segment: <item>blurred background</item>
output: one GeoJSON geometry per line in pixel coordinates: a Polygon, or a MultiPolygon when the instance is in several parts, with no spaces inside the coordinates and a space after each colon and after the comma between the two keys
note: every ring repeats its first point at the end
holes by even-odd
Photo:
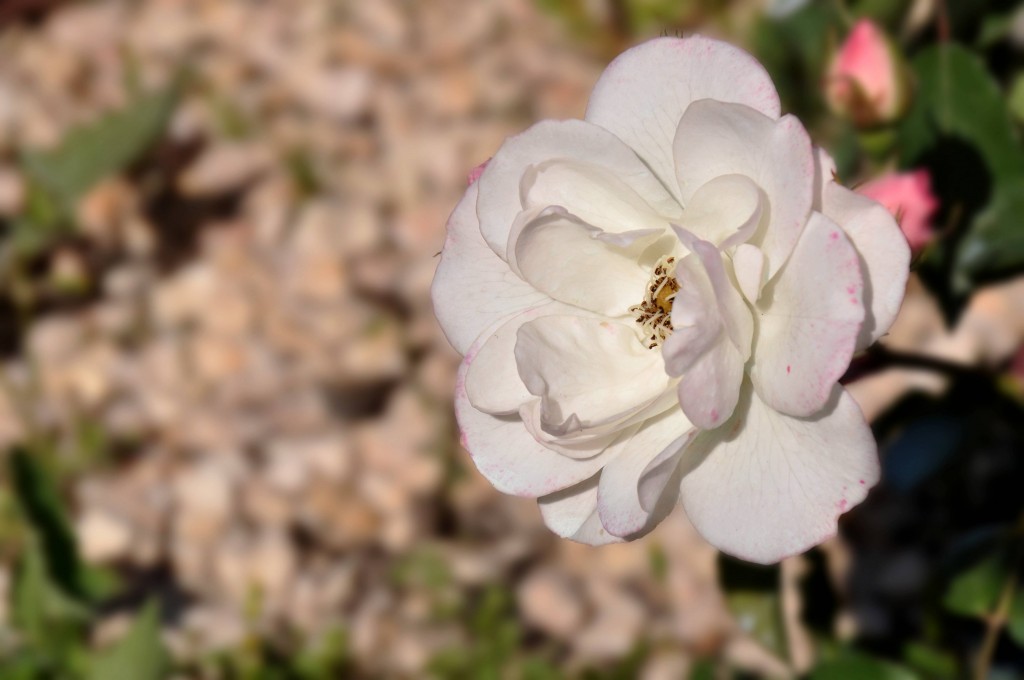
{"type": "Polygon", "coordinates": [[[692,678],[739,677],[890,678],[1024,678],[1024,592],[1018,588],[1024,552],[1024,202],[1024,10],[1000,0],[275,0],[1,0],[0,5],[0,635],[0,677],[153,680],[160,678],[692,678]],[[885,481],[841,523],[840,537],[775,569],[758,569],[720,557],[698,537],[680,510],[642,542],[595,549],[557,539],[544,528],[533,501],[501,496],[480,477],[459,445],[450,403],[458,359],[433,320],[428,293],[447,218],[474,167],[490,157],[504,138],[543,118],[582,117],[589,91],[606,63],[624,48],[650,37],[700,32],[746,46],[771,70],[785,104],[835,156],[840,180],[880,200],[898,216],[916,255],[902,316],[881,347],[857,359],[846,379],[880,438],[885,481]]]}

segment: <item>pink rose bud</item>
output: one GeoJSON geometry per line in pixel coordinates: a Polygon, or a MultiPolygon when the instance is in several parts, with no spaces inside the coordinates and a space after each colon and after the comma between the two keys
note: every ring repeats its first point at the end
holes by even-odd
{"type": "Polygon", "coordinates": [[[850,119],[858,126],[867,127],[893,121],[904,112],[907,102],[907,85],[902,61],[887,37],[875,24],[868,20],[859,20],[830,64],[825,85],[827,101],[834,112],[850,119]]]}
{"type": "Polygon", "coordinates": [[[867,183],[858,188],[858,192],[879,202],[895,216],[912,250],[918,251],[929,243],[934,237],[932,219],[940,203],[931,190],[931,179],[927,170],[920,169],[910,172],[889,174],[867,183]]]}

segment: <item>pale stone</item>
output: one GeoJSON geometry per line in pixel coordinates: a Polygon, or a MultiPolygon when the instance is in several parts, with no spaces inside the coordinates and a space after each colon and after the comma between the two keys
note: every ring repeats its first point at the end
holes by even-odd
{"type": "Polygon", "coordinates": [[[582,597],[578,587],[567,575],[554,569],[537,569],[527,576],[517,589],[517,600],[519,608],[527,622],[548,634],[561,639],[571,639],[577,632],[583,623],[586,612],[582,597]]]}
{"type": "Polygon", "coordinates": [[[293,68],[291,83],[299,99],[315,112],[342,122],[350,121],[366,113],[370,105],[374,86],[374,78],[369,70],[357,67],[346,67],[326,69],[311,69],[307,67],[293,68]]]}
{"type": "Polygon", "coordinates": [[[131,212],[135,210],[136,199],[135,190],[127,181],[119,177],[112,177],[102,181],[89,190],[76,206],[76,223],[87,236],[104,244],[111,245],[116,241],[121,226],[131,212]]]}
{"type": "Polygon", "coordinates": [[[11,218],[17,215],[22,209],[24,202],[26,189],[24,180],[18,171],[6,165],[0,165],[0,216],[11,218]]]}
{"type": "Polygon", "coordinates": [[[126,555],[132,541],[131,527],[121,519],[101,510],[90,510],[76,521],[76,532],[83,557],[90,562],[105,563],[117,560],[126,555]]]}
{"type": "Polygon", "coordinates": [[[263,145],[254,143],[223,143],[210,148],[188,169],[179,180],[179,186],[186,195],[197,196],[223,193],[237,188],[268,169],[273,160],[271,151],[263,145]]]}
{"type": "Polygon", "coordinates": [[[638,680],[677,680],[689,677],[691,662],[687,655],[678,650],[663,650],[652,654],[644,663],[638,680]]]}
{"type": "Polygon", "coordinates": [[[580,659],[591,660],[606,660],[624,657],[633,649],[639,639],[647,614],[642,605],[632,594],[613,584],[600,578],[596,578],[588,582],[587,592],[590,596],[595,612],[594,618],[579,631],[573,641],[573,647],[576,654],[580,659]]]}

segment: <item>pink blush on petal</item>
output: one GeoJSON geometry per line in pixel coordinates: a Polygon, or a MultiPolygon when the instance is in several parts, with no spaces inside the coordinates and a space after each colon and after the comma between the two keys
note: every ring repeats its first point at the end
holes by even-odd
{"type": "Polygon", "coordinates": [[[483,173],[491,159],[489,158],[472,169],[467,177],[467,184],[471,185],[476,182],[483,173]]]}

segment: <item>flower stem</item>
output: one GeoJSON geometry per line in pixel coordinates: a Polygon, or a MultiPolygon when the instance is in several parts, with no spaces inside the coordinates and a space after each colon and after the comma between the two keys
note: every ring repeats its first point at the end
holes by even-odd
{"type": "Polygon", "coordinates": [[[927,370],[952,378],[966,378],[975,379],[988,377],[988,373],[979,368],[930,356],[892,350],[876,344],[854,359],[850,367],[839,382],[845,384],[890,367],[927,370]]]}
{"type": "Polygon", "coordinates": [[[1000,636],[1009,618],[1011,607],[1019,585],[1018,572],[1024,553],[1024,513],[1017,521],[1015,533],[1016,542],[1006,580],[1002,587],[996,608],[986,619],[986,629],[981,648],[976,659],[972,679],[977,680],[984,680],[988,677],[993,657],[995,653],[1000,636]]]}

